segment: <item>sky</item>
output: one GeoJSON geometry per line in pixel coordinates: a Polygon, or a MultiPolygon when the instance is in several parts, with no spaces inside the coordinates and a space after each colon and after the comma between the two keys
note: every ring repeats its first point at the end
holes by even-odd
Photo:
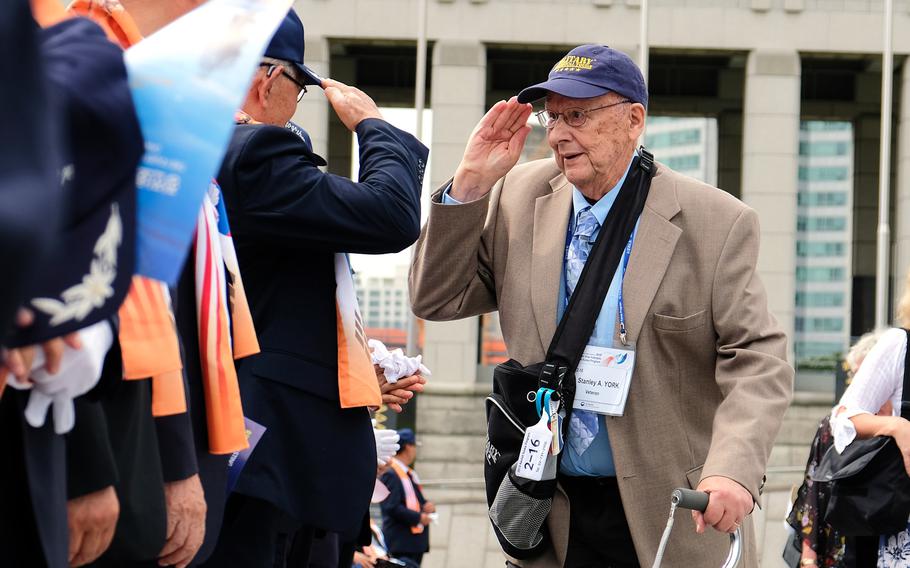
{"type": "MultiPolygon", "coordinates": [[[[409,265],[410,260],[411,248],[396,254],[380,255],[369,255],[351,254],[351,262],[354,270],[366,276],[393,276],[397,265],[409,265]]],[[[412,134],[416,132],[416,110],[412,108],[381,108],[380,110],[386,120],[393,125],[412,134]]],[[[421,225],[425,221],[429,202],[429,196],[432,189],[429,185],[430,171],[430,163],[427,163],[421,205],[421,225]]],[[[432,110],[426,109],[424,113],[422,142],[427,146],[431,146],[432,120],[432,110]]],[[[353,152],[351,178],[356,180],[359,172],[359,153],[356,135],[353,139],[353,152]]]]}

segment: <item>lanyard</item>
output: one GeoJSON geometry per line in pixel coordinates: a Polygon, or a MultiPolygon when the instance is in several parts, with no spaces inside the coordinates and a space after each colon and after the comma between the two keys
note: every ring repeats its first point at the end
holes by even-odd
{"type": "MultiPolygon", "coordinates": [[[[625,324],[623,293],[623,284],[625,275],[628,265],[635,236],[637,229],[636,225],[624,250],[622,262],[622,270],[620,282],[618,302],[618,311],[620,327],[620,339],[623,345],[628,345],[625,324]]],[[[571,232],[572,226],[567,234],[567,239],[566,250],[564,258],[564,266],[568,259],[568,253],[571,240],[571,232]]],[[[565,282],[564,306],[568,307],[570,296],[568,292],[568,283],[565,282]]],[[[565,268],[563,271],[565,279],[565,268]]]]}
{"type": "Polygon", "coordinates": [[[536,409],[538,416],[541,416],[545,410],[549,415],[550,404],[554,390],[546,388],[540,388],[537,392],[535,398],[536,409]]]}
{"type": "Polygon", "coordinates": [[[636,228],[633,228],[632,234],[627,244],[623,254],[622,269],[622,273],[620,283],[618,303],[618,309],[620,328],[620,339],[623,346],[628,345],[625,324],[623,292],[623,284],[625,275],[631,254],[636,228]]]}

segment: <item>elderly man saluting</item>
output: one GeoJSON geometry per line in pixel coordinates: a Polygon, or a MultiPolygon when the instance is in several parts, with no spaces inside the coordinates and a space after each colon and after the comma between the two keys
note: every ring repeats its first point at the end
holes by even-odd
{"type": "MultiPolygon", "coordinates": [[[[746,535],[745,566],[757,566],[750,513],[759,498],[767,459],[792,392],[793,371],[786,359],[786,337],[768,310],[765,291],[755,270],[760,240],[757,213],[726,193],[655,163],[650,189],[633,234],[625,269],[620,261],[587,348],[633,348],[635,367],[627,386],[626,404],[608,416],[576,407],[571,414],[558,475],[559,486],[547,522],[552,543],[542,556],[523,562],[527,566],[614,567],[652,565],[674,487],[693,487],[711,494],[707,512],[693,514],[689,531],[678,531],[668,545],[666,566],[720,566],[726,552],[729,533],[742,524],[746,535]]],[[[541,361],[578,280],[578,276],[619,192],[636,190],[624,182],[640,158],[636,145],[644,130],[648,95],[641,72],[628,56],[604,45],[579,45],[552,68],[548,80],[494,105],[474,130],[452,182],[435,192],[409,276],[414,313],[429,320],[450,320],[498,310],[508,353],[524,366],[541,361]],[[515,167],[529,131],[530,101],[546,100],[538,115],[555,156],[515,167]]]]}

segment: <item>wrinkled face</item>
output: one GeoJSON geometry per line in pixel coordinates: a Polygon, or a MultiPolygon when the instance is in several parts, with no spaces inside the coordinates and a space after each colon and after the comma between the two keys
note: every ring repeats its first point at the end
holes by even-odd
{"type": "Polygon", "coordinates": [[[562,116],[547,133],[548,143],[553,150],[557,164],[570,182],[589,198],[598,199],[613,187],[625,171],[643,127],[644,115],[642,106],[632,102],[619,103],[625,99],[615,92],[589,99],[572,99],[552,92],[546,98],[546,109],[551,112],[562,113],[570,109],[594,109],[615,103],[619,104],[587,113],[586,121],[579,127],[568,126],[562,116]]]}

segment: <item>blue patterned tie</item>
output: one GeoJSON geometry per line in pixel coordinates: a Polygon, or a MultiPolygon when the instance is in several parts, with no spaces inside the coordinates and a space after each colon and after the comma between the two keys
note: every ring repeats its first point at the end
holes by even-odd
{"type": "MultiPolygon", "coordinates": [[[[591,206],[582,209],[578,212],[573,236],[569,245],[566,262],[566,288],[568,297],[573,293],[592,246],[591,238],[599,227],[599,222],[591,211],[591,206]]],[[[597,413],[573,408],[570,420],[568,441],[578,456],[582,455],[592,443],[599,430],[597,413]]]]}

